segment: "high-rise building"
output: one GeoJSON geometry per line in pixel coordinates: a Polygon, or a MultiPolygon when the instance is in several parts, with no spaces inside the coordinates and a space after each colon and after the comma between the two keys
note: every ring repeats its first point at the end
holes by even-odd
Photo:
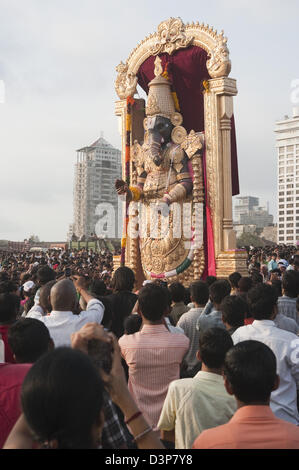
{"type": "Polygon", "coordinates": [[[277,122],[275,130],[276,136],[276,146],[278,154],[278,244],[295,245],[299,238],[299,108],[293,108],[293,117],[285,116],[285,119],[277,122]]]}
{"type": "Polygon", "coordinates": [[[78,237],[89,237],[96,234],[96,227],[99,217],[97,210],[98,204],[107,203],[112,204],[115,214],[115,226],[117,226],[118,208],[118,199],[114,184],[116,179],[121,178],[121,152],[110,144],[101,136],[98,140],[91,145],[77,150],[77,162],[75,166],[74,197],[74,216],[73,233],[78,237]]]}
{"type": "Polygon", "coordinates": [[[237,202],[234,207],[234,222],[237,224],[241,224],[241,216],[250,214],[249,213],[249,212],[255,210],[255,208],[259,206],[259,198],[250,196],[241,196],[237,197],[237,202]]]}
{"type": "Polygon", "coordinates": [[[241,196],[237,198],[237,202],[234,208],[234,225],[248,225],[254,226],[259,229],[273,225],[273,215],[269,214],[268,209],[259,206],[259,198],[250,196],[241,197],[241,196]]]}

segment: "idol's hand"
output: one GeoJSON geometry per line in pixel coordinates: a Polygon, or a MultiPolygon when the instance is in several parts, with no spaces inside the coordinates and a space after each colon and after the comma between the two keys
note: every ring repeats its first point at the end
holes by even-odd
{"type": "Polygon", "coordinates": [[[128,186],[126,182],[118,179],[115,183],[115,187],[118,194],[119,195],[127,194],[128,192],[128,186]]]}

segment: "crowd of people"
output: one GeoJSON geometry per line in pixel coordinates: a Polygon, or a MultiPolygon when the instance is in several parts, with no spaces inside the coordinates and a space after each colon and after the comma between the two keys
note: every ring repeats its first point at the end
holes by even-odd
{"type": "Polygon", "coordinates": [[[218,279],[214,276],[192,282],[188,287],[179,282],[147,281],[137,290],[133,270],[124,266],[113,271],[113,258],[110,252],[95,253],[91,250],[49,250],[45,252],[0,253],[0,448],[8,449],[57,448],[81,449],[85,448],[112,449],[266,449],[299,448],[299,252],[296,247],[274,246],[260,249],[248,248],[248,275],[232,272],[228,279],[218,279]]]}

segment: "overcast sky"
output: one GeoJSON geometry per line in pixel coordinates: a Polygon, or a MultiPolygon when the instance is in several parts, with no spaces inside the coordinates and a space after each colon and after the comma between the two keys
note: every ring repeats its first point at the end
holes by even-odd
{"type": "Polygon", "coordinates": [[[0,0],[0,80],[5,81],[6,93],[5,103],[0,105],[0,239],[22,240],[34,233],[43,241],[65,240],[69,224],[73,221],[73,178],[76,149],[90,144],[99,137],[101,130],[111,145],[121,148],[117,119],[114,115],[116,67],[121,60],[125,61],[133,48],[149,34],[155,32],[160,22],[171,17],[181,17],[185,23],[195,21],[208,23],[226,34],[232,63],[231,77],[236,79],[239,93],[235,101],[235,109],[241,194],[260,197],[263,204],[269,201],[272,213],[276,212],[276,158],[274,128],[275,121],[292,112],[291,81],[299,78],[298,43],[299,0],[220,0],[175,2],[167,0],[140,1],[62,0],[0,0]]]}

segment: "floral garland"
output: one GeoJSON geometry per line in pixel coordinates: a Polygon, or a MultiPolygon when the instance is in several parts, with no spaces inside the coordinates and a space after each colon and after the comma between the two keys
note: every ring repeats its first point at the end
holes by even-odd
{"type": "MultiPolygon", "coordinates": [[[[135,102],[132,96],[129,96],[126,101],[126,138],[125,161],[125,181],[129,188],[130,182],[130,156],[131,144],[132,122],[132,108],[135,102]]],[[[129,219],[129,202],[127,197],[126,202],[126,211],[125,216],[124,231],[121,243],[121,256],[120,265],[123,266],[125,265],[125,259],[127,239],[127,231],[129,219]]]]}
{"type": "Polygon", "coordinates": [[[146,271],[147,276],[151,278],[152,279],[166,279],[180,274],[186,270],[187,269],[188,269],[192,262],[194,257],[194,249],[195,251],[194,242],[194,227],[192,227],[192,232],[191,246],[188,254],[184,261],[176,268],[173,270],[166,272],[158,274],[148,271],[146,271]]]}

